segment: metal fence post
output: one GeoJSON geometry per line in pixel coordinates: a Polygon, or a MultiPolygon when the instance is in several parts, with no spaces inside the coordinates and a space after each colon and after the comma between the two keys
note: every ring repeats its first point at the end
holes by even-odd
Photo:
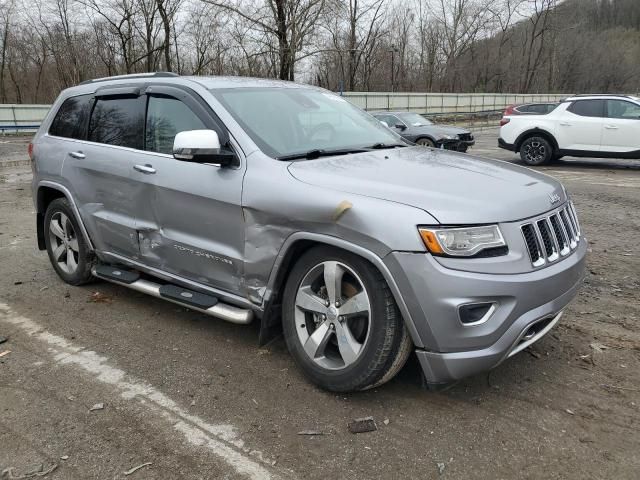
{"type": "Polygon", "coordinates": [[[17,120],[16,114],[15,107],[13,104],[11,108],[13,117],[13,123],[16,128],[15,130],[16,134],[19,132],[17,120]]]}

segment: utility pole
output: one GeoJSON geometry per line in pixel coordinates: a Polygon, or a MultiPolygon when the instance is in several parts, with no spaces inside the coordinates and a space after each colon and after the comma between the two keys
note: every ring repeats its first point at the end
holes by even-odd
{"type": "Polygon", "coordinates": [[[398,49],[394,46],[396,45],[391,45],[391,49],[389,50],[391,54],[391,93],[395,92],[395,55],[398,51],[398,49]]]}

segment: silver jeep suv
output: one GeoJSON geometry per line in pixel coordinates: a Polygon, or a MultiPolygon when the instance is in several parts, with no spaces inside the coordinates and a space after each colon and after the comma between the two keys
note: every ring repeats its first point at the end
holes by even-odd
{"type": "Polygon", "coordinates": [[[414,350],[429,384],[445,384],[495,366],[545,335],[556,323],[583,281],[587,246],[575,210],[562,185],[546,175],[507,163],[412,145],[343,98],[321,89],[287,82],[241,78],[184,77],[161,73],[97,79],[63,91],[30,145],[39,248],[47,251],[54,269],[65,282],[77,286],[98,277],[239,324],[259,319],[262,343],[282,331],[291,354],[310,380],[331,391],[352,391],[370,388],[392,379],[414,350]]]}

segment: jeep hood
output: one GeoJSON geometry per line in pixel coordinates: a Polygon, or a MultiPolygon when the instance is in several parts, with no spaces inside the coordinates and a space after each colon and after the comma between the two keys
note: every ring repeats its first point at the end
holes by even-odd
{"type": "Polygon", "coordinates": [[[504,162],[451,152],[420,147],[406,147],[304,161],[293,162],[288,167],[291,174],[299,181],[329,189],[401,203],[425,210],[439,222],[448,225],[481,224],[519,220],[537,215],[550,210],[566,200],[564,189],[560,183],[548,176],[530,169],[504,162]]]}

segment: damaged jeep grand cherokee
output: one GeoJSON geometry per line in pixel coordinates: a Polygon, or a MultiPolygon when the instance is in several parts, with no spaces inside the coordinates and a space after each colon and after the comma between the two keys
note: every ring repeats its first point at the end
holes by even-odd
{"type": "Polygon", "coordinates": [[[408,144],[371,116],[331,92],[299,84],[258,79],[187,77],[161,73],[97,79],[63,91],[30,145],[39,248],[46,251],[57,274],[68,284],[80,285],[97,277],[237,324],[260,320],[262,341],[281,328],[292,356],[310,380],[331,391],[357,391],[380,385],[394,377],[414,350],[429,384],[444,384],[494,367],[545,335],[558,321],[583,280],[587,247],[574,207],[562,185],[544,174],[502,162],[408,144]]]}

